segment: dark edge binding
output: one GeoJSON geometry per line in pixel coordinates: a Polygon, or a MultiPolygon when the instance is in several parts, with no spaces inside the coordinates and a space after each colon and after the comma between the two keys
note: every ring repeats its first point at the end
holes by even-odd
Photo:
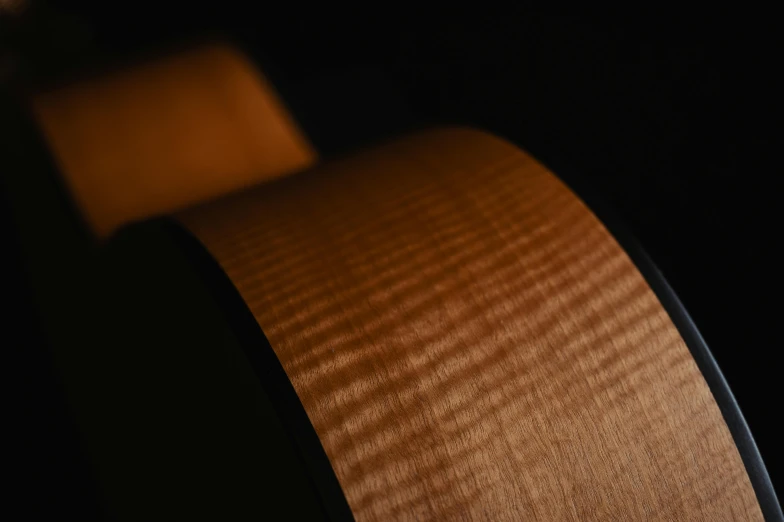
{"type": "Polygon", "coordinates": [[[735,398],[715,359],[688,313],[658,268],[620,216],[592,189],[576,176],[564,178],[559,176],[575,171],[557,163],[545,162],[550,170],[558,175],[574,194],[584,202],[626,252],[655,294],[673,322],[688,348],[716,401],[740,454],[765,520],[772,522],[784,522],[784,516],[771,480],[750,430],[735,398]]]}
{"type": "Polygon", "coordinates": [[[601,219],[635,264],[652,289],[667,312],[684,340],[708,385],[724,417],[745,466],[765,519],[769,521],[784,521],[784,516],[768,473],[750,430],[735,398],[716,361],[694,323],[682,304],[657,267],[634,238],[620,231],[617,226],[601,219]]]}
{"type": "Polygon", "coordinates": [[[160,223],[175,243],[188,257],[201,276],[205,285],[222,310],[225,319],[239,340],[243,350],[293,442],[321,502],[328,519],[336,521],[355,520],[330,461],[312,424],[284,369],[262,329],[228,276],[202,243],[184,227],[172,219],[162,218],[160,223]]]}

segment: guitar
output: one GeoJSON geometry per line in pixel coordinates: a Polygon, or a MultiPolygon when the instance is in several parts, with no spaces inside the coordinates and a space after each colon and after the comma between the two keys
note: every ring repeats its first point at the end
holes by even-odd
{"type": "Polygon", "coordinates": [[[117,518],[236,518],[271,514],[291,518],[394,520],[781,520],[781,510],[743,418],[703,340],[660,274],[622,229],[603,221],[547,168],[512,143],[477,129],[446,127],[412,133],[341,158],[321,159],[262,73],[230,45],[208,45],[43,92],[4,98],[3,188],[18,234],[18,250],[28,269],[32,291],[109,514],[117,518]]]}

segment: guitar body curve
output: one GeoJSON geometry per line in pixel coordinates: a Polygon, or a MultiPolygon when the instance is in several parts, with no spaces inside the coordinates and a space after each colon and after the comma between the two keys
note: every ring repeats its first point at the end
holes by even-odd
{"type": "Polygon", "coordinates": [[[717,404],[679,332],[634,264],[586,206],[540,164],[507,142],[469,129],[432,130],[184,213],[177,217],[220,263],[260,325],[292,383],[332,465],[354,516],[361,520],[443,518],[565,520],[633,518],[761,520],[761,513],[742,461],[717,404]]]}

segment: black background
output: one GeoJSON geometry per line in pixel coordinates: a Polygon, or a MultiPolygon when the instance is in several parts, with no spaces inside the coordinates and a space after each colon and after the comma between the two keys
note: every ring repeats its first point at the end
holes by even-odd
{"type": "Polygon", "coordinates": [[[156,4],[155,11],[138,3],[54,10],[38,3],[9,36],[25,58],[13,64],[21,78],[42,84],[105,64],[156,52],[181,42],[212,35],[229,36],[245,48],[274,82],[320,150],[328,157],[411,127],[431,123],[468,123],[507,137],[549,165],[570,184],[589,186],[624,218],[686,306],[714,354],[740,404],[778,491],[784,489],[784,467],[777,447],[784,434],[778,425],[781,408],[779,313],[780,180],[782,135],[779,75],[782,48],[777,40],[776,16],[764,12],[662,10],[643,12],[550,12],[526,6],[496,11],[480,3],[469,9],[427,12],[402,6],[341,10],[298,5],[283,12],[269,6],[225,2],[210,8],[156,4]],[[48,44],[35,40],[48,23],[48,44]]]}

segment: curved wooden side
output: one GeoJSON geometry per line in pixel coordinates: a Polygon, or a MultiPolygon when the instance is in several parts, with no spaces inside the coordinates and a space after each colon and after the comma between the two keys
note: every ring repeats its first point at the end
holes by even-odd
{"type": "Polygon", "coordinates": [[[262,327],[293,384],[321,440],[357,519],[594,520],[762,520],[762,515],[741,459],[712,395],[671,320],[629,258],[589,210],[544,167],[508,143],[469,129],[431,131],[185,212],[179,218],[202,241],[226,271],[262,327]]]}

